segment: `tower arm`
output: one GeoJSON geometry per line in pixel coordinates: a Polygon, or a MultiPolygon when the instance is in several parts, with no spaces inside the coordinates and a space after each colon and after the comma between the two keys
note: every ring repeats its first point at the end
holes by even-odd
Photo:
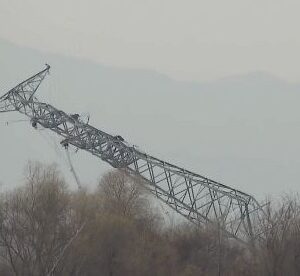
{"type": "Polygon", "coordinates": [[[47,74],[49,73],[50,67],[47,63],[46,68],[38,73],[19,84],[15,87],[2,96],[0,98],[0,112],[6,112],[20,110],[26,108],[31,101],[35,93],[47,74]]]}

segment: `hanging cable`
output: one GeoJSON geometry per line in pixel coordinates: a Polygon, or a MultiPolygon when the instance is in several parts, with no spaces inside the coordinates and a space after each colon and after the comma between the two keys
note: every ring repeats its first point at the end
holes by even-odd
{"type": "Polygon", "coordinates": [[[7,126],[13,124],[13,123],[26,122],[31,121],[28,119],[23,119],[19,120],[14,120],[6,121],[5,124],[7,126]]]}
{"type": "Polygon", "coordinates": [[[45,130],[47,129],[41,128],[37,128],[38,132],[40,135],[46,142],[49,146],[49,147],[53,149],[57,155],[63,162],[67,167],[69,166],[64,154],[63,153],[61,149],[58,145],[58,141],[51,135],[51,133],[44,134],[44,133],[40,131],[45,130]]]}
{"type": "Polygon", "coordinates": [[[72,173],[77,184],[79,190],[83,188],[82,187],[80,183],[80,181],[72,163],[69,151],[69,147],[68,143],[63,143],[63,145],[65,149],[66,154],[70,169],[70,170],[72,173]]]}
{"type": "Polygon", "coordinates": [[[61,148],[59,147],[57,142],[53,136],[46,134],[44,136],[42,132],[39,132],[44,129],[37,129],[39,134],[40,134],[51,148],[53,148],[57,155],[65,164],[70,170],[74,178],[79,190],[82,188],[81,183],[77,174],[72,163],[70,154],[69,149],[69,145],[66,143],[62,143],[63,147],[65,148],[66,156],[62,153],[61,148]]]}

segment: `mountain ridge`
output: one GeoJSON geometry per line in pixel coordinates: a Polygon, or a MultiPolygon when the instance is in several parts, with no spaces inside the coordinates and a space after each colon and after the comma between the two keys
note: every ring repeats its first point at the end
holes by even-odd
{"type": "MultiPolygon", "coordinates": [[[[298,173],[300,149],[298,143],[300,136],[299,86],[279,80],[263,73],[255,73],[241,77],[234,76],[228,79],[201,83],[177,81],[156,72],[144,70],[108,67],[100,64],[40,52],[0,42],[0,93],[3,94],[29,76],[44,68],[43,64],[47,62],[53,67],[37,93],[37,97],[42,101],[52,104],[68,113],[90,114],[90,124],[111,134],[119,134],[131,143],[138,146],[145,152],[251,194],[262,196],[269,193],[279,194],[283,189],[298,189],[298,173]]],[[[7,186],[14,186],[21,174],[24,165],[28,159],[39,160],[43,162],[56,162],[62,167],[65,174],[69,176],[69,169],[61,157],[64,153],[57,154],[60,139],[47,131],[34,131],[27,122],[17,124],[5,123],[25,118],[17,113],[1,114],[0,125],[1,140],[0,147],[1,156],[0,161],[1,173],[0,180],[7,186]]],[[[74,164],[83,182],[92,185],[100,174],[109,168],[99,160],[83,152],[78,152],[74,157],[74,164]]]]}

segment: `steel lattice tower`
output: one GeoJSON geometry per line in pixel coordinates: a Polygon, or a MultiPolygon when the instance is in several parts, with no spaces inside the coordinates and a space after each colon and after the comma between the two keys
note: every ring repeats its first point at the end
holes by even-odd
{"type": "Polygon", "coordinates": [[[41,83],[49,72],[51,66],[47,65],[45,69],[19,84],[0,98],[0,112],[17,111],[29,117],[34,128],[38,125],[55,132],[64,138],[61,144],[72,145],[80,149],[87,151],[108,163],[115,168],[122,169],[143,179],[149,185],[146,185],[152,193],[170,207],[196,225],[206,224],[218,224],[227,235],[244,242],[253,241],[256,237],[255,222],[263,213],[262,207],[253,196],[217,182],[144,153],[129,145],[119,136],[113,136],[82,121],[77,114],[71,115],[57,109],[49,104],[41,102],[34,95],[41,83]]]}

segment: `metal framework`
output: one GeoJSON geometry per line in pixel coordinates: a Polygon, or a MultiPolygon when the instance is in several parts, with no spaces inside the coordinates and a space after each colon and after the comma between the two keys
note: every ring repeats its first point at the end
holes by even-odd
{"type": "Polygon", "coordinates": [[[70,145],[89,152],[107,162],[115,168],[123,169],[131,174],[138,175],[148,184],[147,186],[153,194],[181,215],[197,225],[206,224],[218,225],[229,236],[244,242],[253,241],[256,237],[256,232],[253,228],[255,220],[263,214],[262,206],[250,195],[202,176],[159,159],[138,150],[133,146],[128,145],[121,136],[113,136],[82,121],[78,114],[68,114],[46,103],[39,102],[34,94],[51,68],[48,64],[45,69],[16,86],[0,98],[0,112],[17,111],[29,117],[33,127],[41,126],[55,132],[64,138],[61,143],[65,146],[70,145]]]}

